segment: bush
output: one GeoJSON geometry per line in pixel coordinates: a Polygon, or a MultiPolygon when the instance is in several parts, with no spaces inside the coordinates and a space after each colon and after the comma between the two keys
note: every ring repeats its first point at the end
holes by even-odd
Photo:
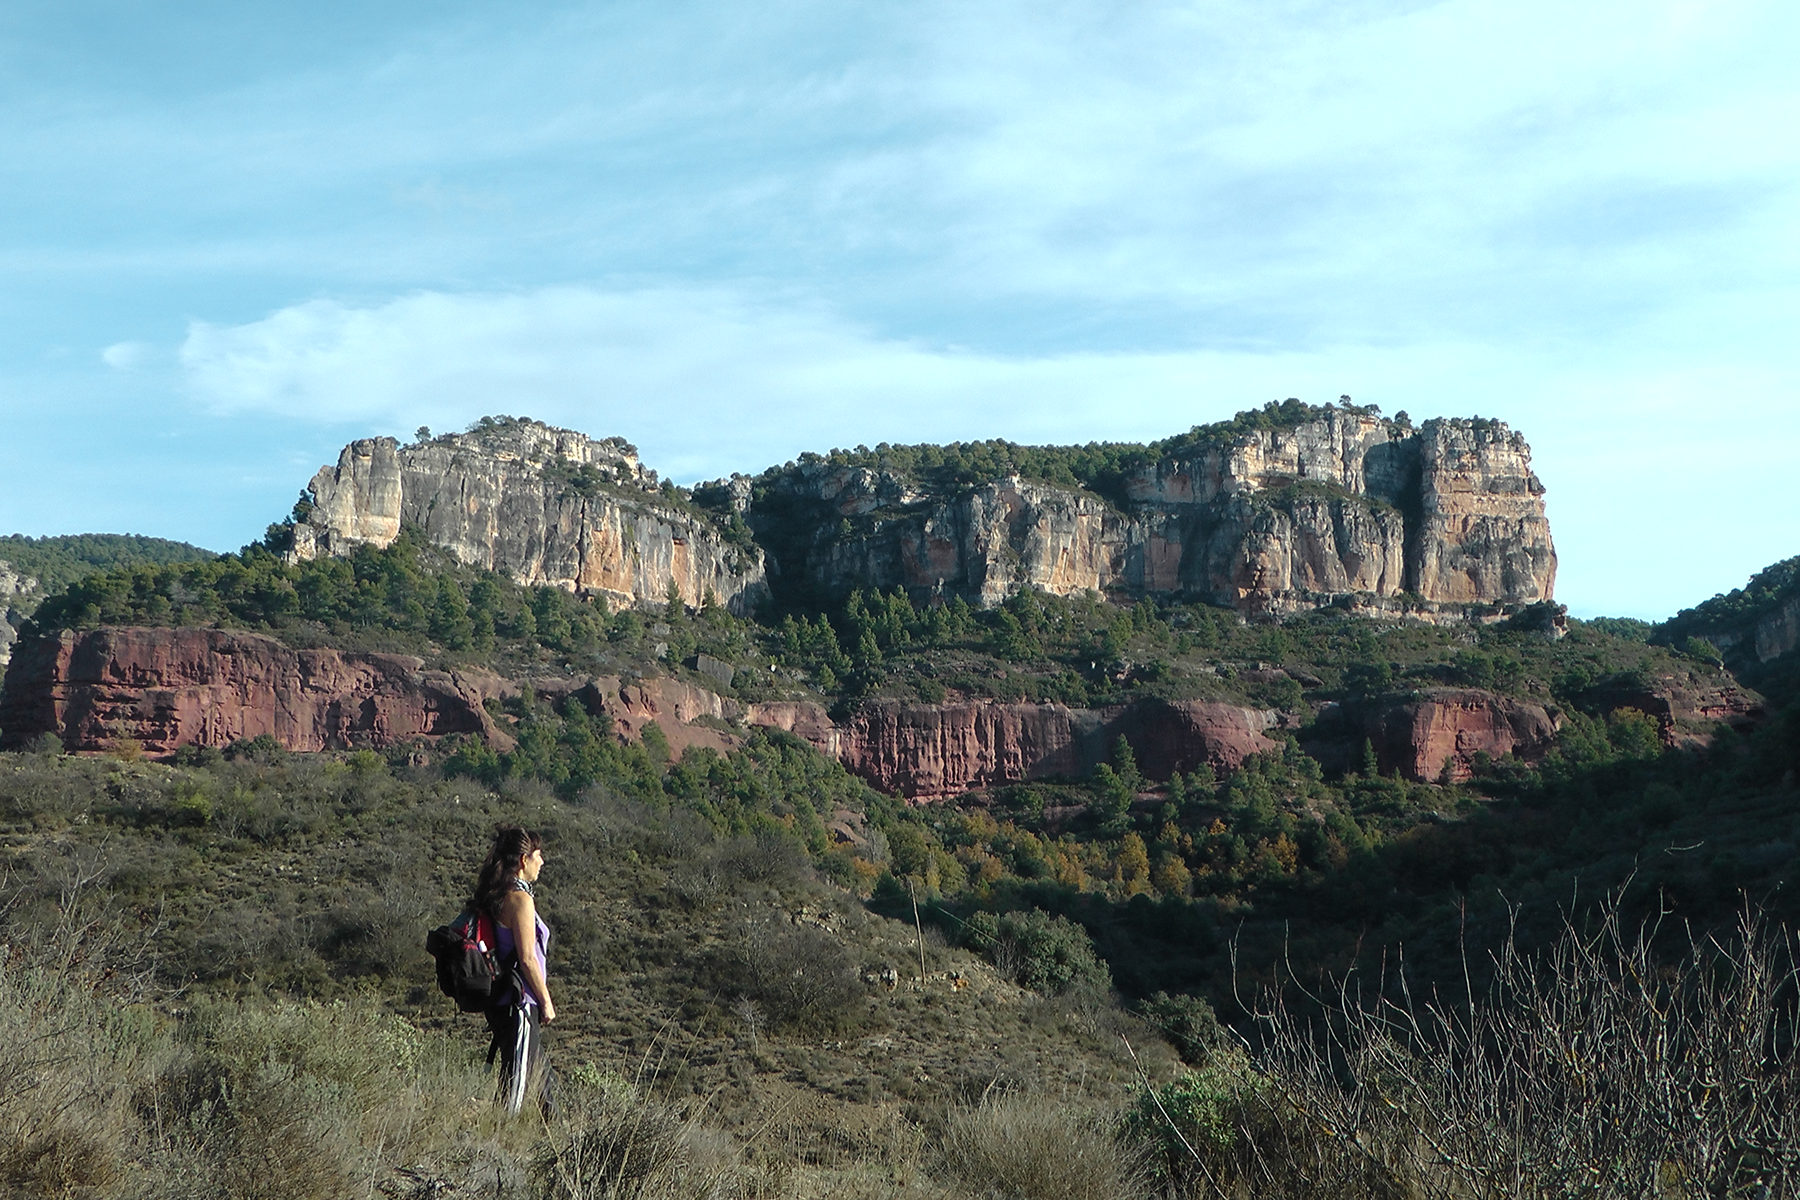
{"type": "Polygon", "coordinates": [[[938,1173],[975,1195],[1040,1200],[1114,1200],[1142,1192],[1144,1178],[1138,1155],[1113,1135],[1108,1118],[1069,1103],[1027,1093],[993,1096],[979,1104],[950,1112],[939,1151],[938,1173]]]}
{"type": "Polygon", "coordinates": [[[773,1025],[791,1028],[834,1028],[861,1006],[865,995],[849,953],[838,939],[815,927],[791,924],[779,913],[749,923],[729,945],[715,949],[703,963],[701,983],[726,997],[744,997],[758,1005],[773,1025]]]}
{"type": "Polygon", "coordinates": [[[1346,982],[1323,1021],[1304,1021],[1278,1005],[1265,1014],[1269,1050],[1263,1064],[1287,1100],[1319,1130],[1356,1130],[1355,1143],[1338,1151],[1406,1188],[1434,1195],[1489,1195],[1499,1179],[1512,1194],[1622,1196],[1664,1194],[1655,1181],[1680,1181],[1681,1195],[1792,1196],[1800,1179],[1800,1047],[1793,1035],[1800,1020],[1800,970],[1790,932],[1769,930],[1754,912],[1745,912],[1734,935],[1694,936],[1674,960],[1656,952],[1654,923],[1627,930],[1611,900],[1590,925],[1570,926],[1543,956],[1527,957],[1510,941],[1500,946],[1486,993],[1471,1000],[1376,985],[1363,994],[1346,982]]]}
{"type": "Polygon", "coordinates": [[[1060,994],[1080,985],[1104,992],[1112,987],[1111,974],[1095,952],[1092,940],[1082,926],[1066,918],[1031,909],[998,914],[978,912],[964,924],[963,941],[987,957],[1001,973],[1023,987],[1048,995],[1060,994]]]}
{"type": "Polygon", "coordinates": [[[620,1080],[616,1086],[566,1088],[567,1113],[550,1124],[534,1155],[530,1172],[536,1195],[544,1200],[686,1200],[735,1194],[737,1178],[734,1158],[725,1139],[668,1105],[645,1099],[620,1080]]]}
{"type": "Polygon", "coordinates": [[[1228,1034],[1220,1025],[1212,1007],[1203,998],[1187,995],[1173,995],[1160,991],[1141,1005],[1141,1013],[1145,1020],[1159,1031],[1188,1064],[1198,1067],[1203,1066],[1227,1043],[1228,1034]]]}

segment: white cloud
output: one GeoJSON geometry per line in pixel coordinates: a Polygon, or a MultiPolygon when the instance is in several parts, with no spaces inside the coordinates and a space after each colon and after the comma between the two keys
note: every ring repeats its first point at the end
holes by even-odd
{"type": "Polygon", "coordinates": [[[123,341],[108,346],[101,351],[100,358],[107,366],[120,371],[134,370],[147,364],[155,357],[155,348],[145,342],[123,341]]]}

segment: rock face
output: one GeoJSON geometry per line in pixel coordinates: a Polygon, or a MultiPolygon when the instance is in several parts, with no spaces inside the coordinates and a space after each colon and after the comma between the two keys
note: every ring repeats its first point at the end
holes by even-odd
{"type": "Polygon", "coordinates": [[[1364,728],[1375,748],[1382,770],[1398,769],[1404,777],[1417,782],[1438,782],[1447,771],[1452,782],[1470,778],[1477,753],[1499,760],[1514,755],[1528,763],[1540,762],[1553,746],[1559,723],[1542,706],[1472,689],[1430,689],[1415,699],[1387,706],[1367,716],[1364,728]]]}
{"type": "Polygon", "coordinates": [[[570,696],[580,701],[592,714],[604,714],[612,720],[614,731],[626,740],[641,743],[645,726],[655,721],[676,759],[690,747],[706,747],[726,754],[742,741],[720,726],[742,715],[745,707],[737,701],[674,678],[627,678],[603,676],[592,678],[553,678],[528,681],[539,698],[556,704],[570,696]],[[697,723],[709,719],[717,724],[697,723]]]}
{"type": "Polygon", "coordinates": [[[360,440],[345,447],[335,468],[321,468],[310,485],[316,506],[295,529],[292,556],[303,561],[323,554],[343,555],[364,544],[387,546],[407,523],[469,565],[507,571],[524,584],[555,586],[625,604],[663,603],[672,587],[691,606],[700,606],[709,594],[736,613],[749,610],[767,593],[761,552],[746,539],[733,544],[716,521],[691,504],[657,489],[655,473],[640,466],[634,449],[620,439],[597,440],[536,422],[510,419],[405,447],[390,437],[360,440]]]}
{"type": "Polygon", "coordinates": [[[1556,561],[1539,483],[1524,439],[1497,421],[1433,419],[1415,431],[1360,412],[1332,409],[1296,428],[1258,431],[1195,445],[1128,474],[1120,508],[1095,494],[1005,477],[952,496],[933,494],[906,476],[812,458],[772,476],[750,512],[758,531],[782,546],[782,570],[825,592],[901,586],[918,598],[937,595],[990,606],[1026,587],[1061,595],[1087,590],[1187,595],[1251,612],[1292,612],[1358,594],[1388,599],[1408,593],[1432,605],[1527,604],[1552,596],[1556,561]]]}
{"type": "Polygon", "coordinates": [[[1599,697],[1605,708],[1633,708],[1656,719],[1665,744],[1697,746],[1709,743],[1716,725],[1723,723],[1739,729],[1754,725],[1767,714],[1759,698],[1727,679],[1709,679],[1697,675],[1665,674],[1643,681],[1642,686],[1627,686],[1602,690],[1599,697]]]}
{"type": "Polygon", "coordinates": [[[1754,634],[1754,649],[1759,662],[1768,662],[1800,647],[1800,597],[1793,597],[1759,621],[1754,634]]]}
{"type": "Polygon", "coordinates": [[[511,742],[484,710],[482,700],[503,693],[503,680],[487,674],[426,671],[415,657],[381,654],[353,655],[331,650],[295,650],[268,636],[214,629],[120,627],[37,639],[22,646],[7,674],[0,723],[7,747],[22,746],[46,732],[57,734],[69,751],[103,751],[133,739],[151,754],[167,753],[183,745],[220,746],[266,733],[293,751],[383,747],[397,741],[459,733],[477,734],[504,746],[511,742]]]}
{"type": "Polygon", "coordinates": [[[974,701],[944,704],[871,703],[839,726],[814,704],[752,704],[746,717],[749,723],[779,727],[801,736],[879,789],[918,800],[957,796],[974,789],[1044,778],[1084,776],[1106,760],[1116,738],[1125,735],[1145,771],[1161,778],[1174,770],[1191,770],[1204,763],[1223,768],[1235,767],[1251,754],[1280,748],[1263,734],[1278,722],[1276,713],[1211,702],[1152,702],[1095,709],[1071,709],[1062,705],[974,701]]]}
{"type": "Polygon", "coordinates": [[[870,704],[840,726],[817,705],[802,703],[743,704],[674,678],[554,677],[511,682],[489,674],[424,670],[418,658],[291,648],[265,635],[213,629],[113,627],[34,640],[23,647],[7,674],[0,724],[7,748],[20,747],[49,731],[73,752],[102,752],[135,740],[148,754],[167,754],[184,745],[220,747],[265,733],[294,752],[372,747],[453,734],[477,734],[502,750],[514,744],[505,722],[488,714],[483,701],[514,697],[524,685],[552,704],[574,697],[596,714],[607,714],[619,735],[637,742],[655,721],[676,755],[695,745],[727,752],[741,743],[727,722],[782,728],[803,738],[879,788],[917,799],[959,795],[971,789],[1047,777],[1085,775],[1106,758],[1116,737],[1127,736],[1145,770],[1156,776],[1200,766],[1234,767],[1250,754],[1279,748],[1263,734],[1279,720],[1273,712],[1205,702],[1151,702],[1091,710],[1044,704],[870,704]]]}
{"type": "Polygon", "coordinates": [[[1478,753],[1497,760],[1512,756],[1535,765],[1553,748],[1560,720],[1542,706],[1477,689],[1433,688],[1402,696],[1393,696],[1352,705],[1327,704],[1302,736],[1306,751],[1329,769],[1358,770],[1365,739],[1376,753],[1378,768],[1385,773],[1395,771],[1415,782],[1439,782],[1447,769],[1452,782],[1469,779],[1478,753]]]}
{"type": "Polygon", "coordinates": [[[12,650],[17,638],[16,627],[23,622],[23,617],[15,608],[15,600],[36,590],[38,581],[19,572],[7,560],[0,560],[0,671],[4,670],[11,657],[12,650]]]}

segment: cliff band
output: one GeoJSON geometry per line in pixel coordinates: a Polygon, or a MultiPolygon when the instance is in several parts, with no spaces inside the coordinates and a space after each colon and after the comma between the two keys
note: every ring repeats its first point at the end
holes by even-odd
{"type": "Polygon", "coordinates": [[[297,560],[350,553],[358,545],[388,546],[408,523],[467,565],[509,572],[521,584],[554,586],[624,604],[663,603],[673,588],[685,604],[697,607],[709,596],[736,613],[748,612],[766,593],[762,553],[746,537],[733,543],[715,519],[671,491],[657,489],[655,473],[641,467],[633,448],[619,438],[599,440],[532,421],[504,420],[404,447],[392,438],[363,439],[344,447],[336,467],[321,468],[309,486],[314,506],[295,527],[291,556],[297,560]]]}
{"type": "Polygon", "coordinates": [[[1512,605],[1550,598],[1557,563],[1538,480],[1524,439],[1498,421],[1435,419],[1414,430],[1356,410],[1331,409],[1293,428],[1257,430],[1180,449],[1128,473],[1118,505],[1094,492],[1006,477],[947,495],[902,472],[840,464],[815,455],[767,476],[749,512],[760,535],[785,549],[781,568],[828,595],[861,588],[905,588],[916,600],[938,595],[990,606],[1027,587],[1061,595],[1084,591],[1187,595],[1252,613],[1287,612],[1343,601],[1405,599],[1428,606],[1512,605]]]}

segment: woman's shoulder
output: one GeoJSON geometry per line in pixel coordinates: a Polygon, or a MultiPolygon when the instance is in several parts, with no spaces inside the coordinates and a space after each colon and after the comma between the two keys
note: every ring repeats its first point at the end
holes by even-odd
{"type": "Polygon", "coordinates": [[[528,887],[518,887],[514,886],[503,892],[496,904],[496,911],[503,916],[517,911],[523,908],[535,908],[532,890],[528,887]]]}

